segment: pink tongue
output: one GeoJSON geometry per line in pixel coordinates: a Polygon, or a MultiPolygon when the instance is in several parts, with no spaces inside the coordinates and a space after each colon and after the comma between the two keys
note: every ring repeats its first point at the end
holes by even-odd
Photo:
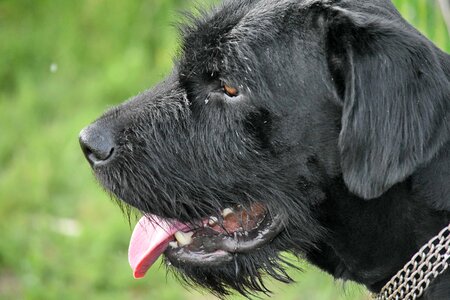
{"type": "Polygon", "coordinates": [[[172,224],[161,218],[153,215],[142,217],[136,225],[132,234],[128,252],[128,258],[130,266],[133,270],[133,274],[135,278],[140,278],[144,277],[147,271],[157,259],[166,249],[174,234],[181,229],[180,223],[176,224],[172,224]]]}

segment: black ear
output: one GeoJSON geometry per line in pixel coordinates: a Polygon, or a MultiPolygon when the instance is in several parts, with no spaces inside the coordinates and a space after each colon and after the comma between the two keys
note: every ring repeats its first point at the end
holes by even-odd
{"type": "Polygon", "coordinates": [[[395,184],[402,181],[413,173],[415,169],[429,161],[449,138],[450,116],[450,83],[441,66],[441,61],[446,60],[449,64],[449,56],[441,52],[429,41],[403,20],[392,6],[392,12],[385,8],[378,10],[372,5],[370,14],[361,11],[352,13],[349,9],[333,7],[329,22],[326,48],[330,71],[343,104],[342,125],[339,141],[343,177],[349,189],[354,193],[366,199],[376,198],[395,184]]]}

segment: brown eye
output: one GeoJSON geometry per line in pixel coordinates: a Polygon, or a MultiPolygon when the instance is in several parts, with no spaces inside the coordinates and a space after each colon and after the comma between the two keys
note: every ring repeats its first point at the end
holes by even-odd
{"type": "Polygon", "coordinates": [[[237,89],[228,85],[224,84],[223,87],[225,93],[230,97],[235,97],[239,95],[237,94],[239,94],[237,89]]]}

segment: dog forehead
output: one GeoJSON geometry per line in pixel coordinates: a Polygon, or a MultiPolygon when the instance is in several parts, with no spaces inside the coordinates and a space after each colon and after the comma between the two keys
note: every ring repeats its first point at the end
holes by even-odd
{"type": "Polygon", "coordinates": [[[291,7],[298,6],[298,1],[286,0],[277,1],[269,0],[261,0],[255,2],[253,6],[246,12],[230,32],[230,36],[246,38],[254,38],[254,32],[270,32],[269,28],[273,26],[273,21],[284,17],[291,7]]]}
{"type": "Polygon", "coordinates": [[[248,0],[246,1],[230,0],[224,2],[215,12],[205,19],[203,25],[207,26],[218,19],[223,20],[220,16],[226,14],[231,24],[222,23],[222,26],[229,26],[227,34],[229,38],[241,38],[249,40],[256,38],[255,34],[272,32],[274,30],[270,30],[274,24],[274,20],[281,20],[287,14],[304,9],[319,3],[331,3],[333,0],[248,0]]]}
{"type": "Polygon", "coordinates": [[[292,15],[301,18],[301,12],[313,4],[327,2],[323,0],[245,0],[247,1],[230,0],[224,2],[211,12],[203,14],[199,17],[193,18],[193,22],[187,25],[182,32],[182,47],[180,63],[182,73],[192,74],[221,72],[225,69],[229,71],[240,69],[252,69],[249,65],[255,44],[260,45],[268,41],[276,39],[279,32],[290,30],[284,26],[287,18],[292,15]]]}

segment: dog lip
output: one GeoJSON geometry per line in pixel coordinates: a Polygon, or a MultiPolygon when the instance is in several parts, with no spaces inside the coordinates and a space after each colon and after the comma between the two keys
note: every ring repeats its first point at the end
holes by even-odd
{"type": "Polygon", "coordinates": [[[282,215],[276,215],[271,217],[266,216],[256,229],[248,232],[234,232],[233,236],[222,233],[218,234],[211,229],[207,229],[211,235],[204,234],[193,238],[193,243],[180,247],[173,247],[171,244],[164,252],[165,257],[175,266],[179,266],[185,264],[192,266],[208,266],[210,267],[220,265],[231,261],[236,254],[245,253],[249,253],[260,248],[269,243],[283,230],[284,224],[282,215]]]}
{"type": "Polygon", "coordinates": [[[246,253],[258,248],[271,241],[277,236],[284,226],[281,215],[277,215],[273,217],[267,222],[266,226],[259,226],[263,227],[254,231],[249,232],[247,237],[246,235],[241,241],[235,233],[235,237],[225,236],[219,244],[221,249],[228,252],[237,253],[246,253]]]}
{"type": "Polygon", "coordinates": [[[211,267],[220,265],[228,262],[233,259],[233,254],[229,252],[222,250],[218,250],[211,252],[207,252],[203,250],[199,251],[191,251],[184,247],[176,248],[169,248],[164,252],[164,254],[174,266],[178,266],[181,264],[188,264],[194,266],[207,266],[211,267]]]}

